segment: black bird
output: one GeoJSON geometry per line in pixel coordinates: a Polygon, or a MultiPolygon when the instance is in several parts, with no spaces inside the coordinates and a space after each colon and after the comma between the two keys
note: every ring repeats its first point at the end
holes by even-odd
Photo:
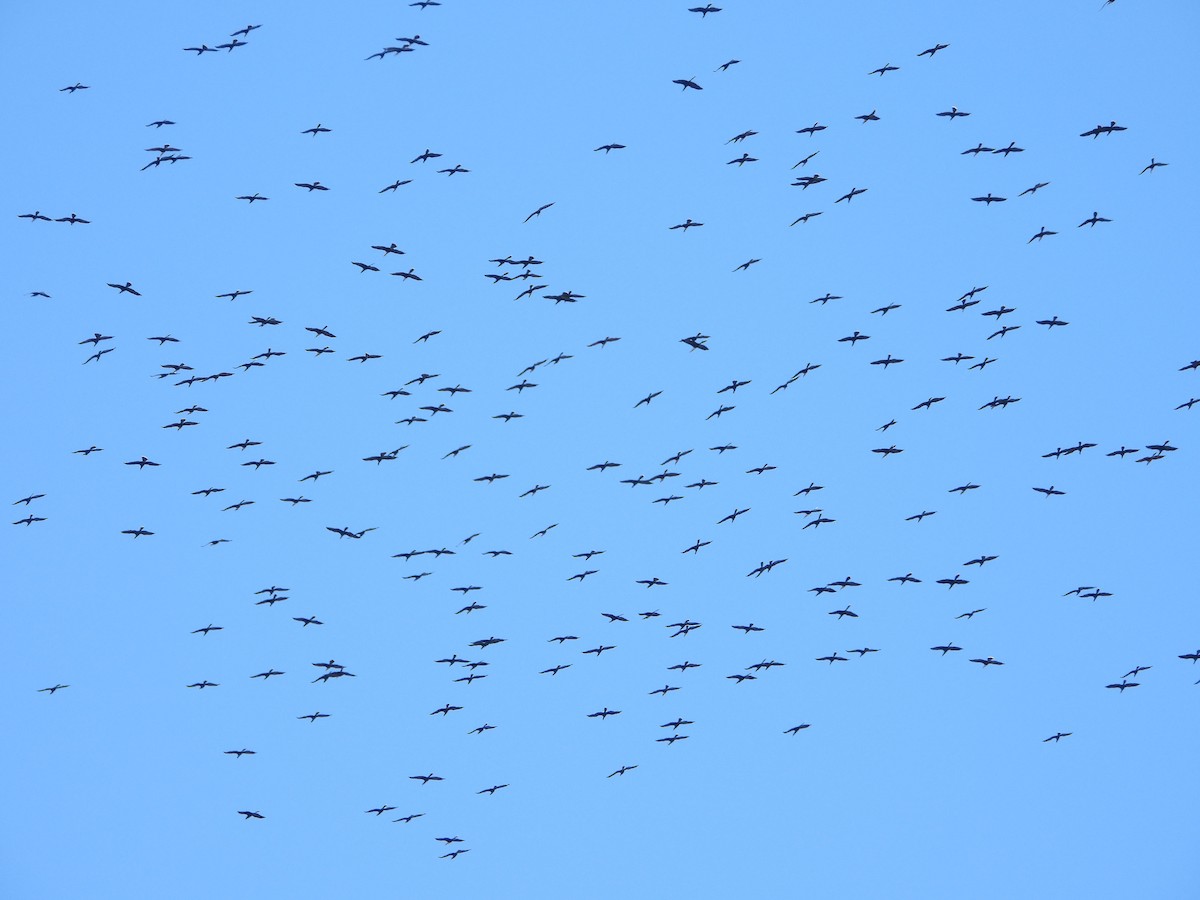
{"type": "Polygon", "coordinates": [[[535,217],[540,217],[540,214],[545,210],[553,206],[555,202],[551,202],[543,205],[538,208],[527,216],[524,221],[526,223],[531,219],[535,217]]]}
{"type": "Polygon", "coordinates": [[[683,90],[685,91],[689,88],[696,90],[703,90],[703,88],[691,79],[676,79],[672,83],[681,85],[683,90]]]}
{"type": "Polygon", "coordinates": [[[919,57],[928,55],[931,59],[938,51],[948,48],[948,44],[937,43],[935,46],[927,49],[918,54],[919,57]]]}
{"type": "Polygon", "coordinates": [[[611,150],[626,149],[626,145],[615,143],[609,143],[595,148],[594,153],[603,150],[607,155],[611,150]]]}
{"type": "Polygon", "coordinates": [[[1144,174],[1147,172],[1153,172],[1156,168],[1170,165],[1167,163],[1159,162],[1154,158],[1152,156],[1151,162],[1138,174],[1144,174]]]}
{"type": "Polygon", "coordinates": [[[1053,741],[1057,743],[1063,738],[1071,735],[1073,733],[1065,733],[1059,732],[1043,740],[1042,742],[1048,742],[1053,741]]]}
{"type": "Polygon", "coordinates": [[[1123,679],[1121,683],[1115,683],[1104,686],[1109,689],[1118,689],[1122,694],[1125,689],[1138,687],[1140,684],[1136,682],[1128,682],[1127,680],[1123,679]]]}
{"type": "Polygon", "coordinates": [[[802,730],[811,727],[809,723],[802,723],[786,730],[782,733],[787,734],[796,735],[802,730]]]}

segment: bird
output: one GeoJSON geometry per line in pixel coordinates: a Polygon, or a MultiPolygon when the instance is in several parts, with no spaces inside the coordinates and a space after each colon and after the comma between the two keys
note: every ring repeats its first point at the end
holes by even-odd
{"type": "Polygon", "coordinates": [[[303,134],[310,134],[314,136],[324,133],[330,133],[331,129],[322,125],[320,122],[317,125],[301,132],[303,134]]]}
{"type": "Polygon", "coordinates": [[[947,44],[938,43],[934,46],[923,51],[918,54],[918,58],[922,56],[928,56],[931,58],[938,52],[949,47],[949,45],[947,44]]]}
{"type": "Polygon", "coordinates": [[[550,202],[539,207],[531,213],[525,218],[524,222],[528,222],[535,217],[540,217],[540,214],[545,210],[553,206],[555,202],[550,202]]]}
{"type": "Polygon", "coordinates": [[[675,84],[681,85],[683,90],[685,91],[689,88],[699,91],[704,89],[693,80],[695,79],[676,79],[672,82],[675,84]]]}
{"type": "Polygon", "coordinates": [[[1041,742],[1049,742],[1054,741],[1055,743],[1059,742],[1062,738],[1073,735],[1071,733],[1058,732],[1046,738],[1041,742]]]}
{"type": "Polygon", "coordinates": [[[797,735],[801,731],[812,726],[808,723],[801,723],[788,729],[783,732],[785,734],[797,735]]]}
{"type": "Polygon", "coordinates": [[[61,684],[62,683],[52,686],[40,689],[36,692],[46,692],[52,695],[59,690],[69,688],[71,685],[61,684]]]}
{"type": "Polygon", "coordinates": [[[1155,169],[1169,165],[1168,163],[1158,161],[1152,157],[1151,162],[1144,168],[1143,168],[1139,174],[1145,174],[1147,171],[1152,173],[1155,169]]]}

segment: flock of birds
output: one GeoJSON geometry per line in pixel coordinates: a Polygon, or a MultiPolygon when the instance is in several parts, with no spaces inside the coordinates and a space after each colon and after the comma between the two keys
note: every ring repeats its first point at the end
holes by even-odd
{"type": "MultiPolygon", "coordinates": [[[[666,492],[649,500],[665,507],[719,483],[680,471],[707,452],[722,457],[739,449],[732,443],[676,451],[653,467],[651,458],[630,468],[613,460],[584,461],[578,468],[635,491],[645,488],[666,492]],[[678,493],[667,489],[678,477],[688,482],[678,493]]],[[[381,393],[389,401],[405,398],[416,405],[395,423],[410,428],[456,412],[452,405],[478,389],[457,383],[439,373],[423,372],[381,393]]],[[[538,298],[558,304],[575,304],[588,298],[572,289],[551,290],[540,271],[545,262],[530,255],[518,258],[505,255],[492,258],[484,275],[495,286],[521,287],[514,300],[538,298]]],[[[154,376],[176,388],[189,389],[251,372],[295,351],[270,348],[229,368],[202,374],[186,362],[162,362],[154,376]]],[[[491,635],[469,643],[463,649],[432,661],[462,675],[452,681],[465,687],[490,677],[490,649],[510,639],[491,635]]],[[[589,656],[598,659],[618,646],[601,639],[592,647],[578,635],[566,633],[541,637],[565,654],[569,644],[580,648],[539,673],[553,679],[589,656]]],[[[434,574],[422,567],[464,554],[479,535],[471,533],[455,547],[414,548],[389,555],[417,567],[402,578],[414,584],[434,574]]],[[[554,368],[576,357],[564,352],[528,364],[502,392],[516,399],[541,386],[529,377],[546,378],[554,368]]],[[[849,575],[808,588],[818,598],[828,597],[833,606],[826,614],[839,621],[860,616],[841,596],[862,586],[849,575]]],[[[795,510],[804,532],[835,524],[837,520],[813,502],[824,486],[811,481],[794,493],[805,507],[795,510]]],[[[1146,465],[1165,460],[1181,448],[1165,440],[1101,450],[1119,462],[1129,456],[1146,465]]],[[[204,42],[181,49],[198,57],[231,53],[254,43],[261,25],[254,23],[229,34],[229,39],[211,46],[204,42]]],[[[375,256],[347,261],[364,276],[377,276],[406,253],[393,241],[370,246],[375,256]]],[[[754,378],[736,378],[716,391],[716,406],[705,420],[717,420],[736,409],[737,392],[751,389],[754,378]]],[[[337,336],[328,323],[304,327],[316,345],[302,349],[315,360],[337,352],[337,336]]],[[[200,427],[208,408],[187,400],[160,429],[179,431],[200,427]]],[[[88,352],[81,364],[101,363],[115,348],[115,335],[94,332],[77,343],[88,352]]],[[[701,663],[686,659],[668,667],[668,682],[646,693],[665,697],[681,690],[690,670],[701,668],[701,663]]],[[[11,523],[20,527],[41,526],[51,518],[37,514],[50,488],[12,502],[27,514],[11,523]]],[[[736,686],[752,682],[789,663],[765,658],[723,677],[736,686]]],[[[318,671],[311,683],[325,685],[359,677],[343,663],[330,659],[311,662],[318,671]]],[[[253,452],[257,458],[239,461],[240,466],[256,470],[281,464],[258,454],[266,442],[247,437],[226,447],[240,456],[253,452]]],[[[985,341],[1000,340],[1023,326],[1006,321],[1016,310],[1002,303],[981,313],[996,325],[985,341]]],[[[590,549],[570,554],[580,568],[564,580],[580,584],[601,572],[596,566],[605,549],[590,549]]],[[[689,739],[692,721],[678,715],[662,724],[654,742],[668,746],[689,739]]],[[[366,58],[371,61],[416,52],[430,45],[419,34],[400,38],[366,58]]],[[[971,582],[961,572],[981,569],[998,558],[997,554],[983,554],[962,563],[962,571],[932,581],[949,591],[971,582]]],[[[867,646],[833,651],[805,662],[832,666],[881,652],[881,648],[867,646]]],[[[142,170],[191,159],[168,140],[145,150],[153,155],[142,170]]],[[[360,541],[378,529],[373,526],[336,522],[323,526],[336,540],[360,541]]],[[[93,226],[93,221],[75,214],[51,217],[39,209],[17,215],[37,227],[47,223],[93,226]]],[[[453,615],[474,615],[488,608],[473,597],[483,586],[468,583],[451,587],[465,603],[453,615]]],[[[134,539],[168,539],[166,525],[132,523],[120,533],[134,539]]],[[[960,152],[968,156],[990,155],[1002,157],[1027,152],[1011,140],[1006,146],[992,147],[979,143],[960,152]]],[[[289,599],[289,588],[273,585],[257,590],[255,604],[269,609],[289,599]]],[[[986,285],[972,287],[947,307],[946,312],[964,312],[982,303],[986,285]]],[[[1078,133],[1084,139],[1117,139],[1128,128],[1113,120],[1078,133]]],[[[1136,679],[1153,666],[1138,664],[1104,688],[1121,693],[1141,685],[1136,679]]],[[[705,625],[683,616],[672,623],[660,622],[672,638],[685,638],[705,625]]],[[[377,467],[400,459],[409,444],[368,453],[360,459],[377,467]]],[[[997,360],[959,352],[941,359],[952,366],[970,362],[969,370],[981,371],[997,360]]],[[[470,850],[459,835],[436,836],[446,852],[441,857],[453,860],[470,850]]],[[[1096,443],[1080,442],[1043,453],[1045,459],[1061,459],[1097,448],[1096,443]]],[[[779,394],[822,367],[810,362],[770,390],[770,395],[779,394]]],[[[678,338],[689,352],[709,352],[711,336],[699,332],[678,338]]],[[[294,474],[296,484],[316,491],[318,480],[334,475],[334,468],[294,474]]],[[[132,279],[124,276],[106,284],[121,297],[144,298],[132,279]]],[[[1064,594],[1097,601],[1114,595],[1098,586],[1081,584],[1064,594]]],[[[744,574],[757,580],[789,562],[787,557],[761,561],[744,574]]],[[[186,346],[186,339],[167,333],[145,337],[159,348],[186,346]]],[[[752,509],[735,506],[725,517],[703,524],[715,528],[732,525],[752,509]]],[[[805,191],[828,181],[818,172],[797,176],[793,186],[805,191]]],[[[140,455],[119,463],[140,471],[168,464],[140,455]]],[[[996,395],[978,410],[1004,410],[1023,398],[996,395]]],[[[750,620],[721,626],[748,637],[766,628],[750,620]]],[[[928,648],[941,657],[964,653],[964,646],[944,640],[928,648]]],[[[854,184],[833,200],[831,207],[850,203],[869,189],[854,184]]],[[[469,478],[480,484],[493,485],[511,477],[510,473],[487,471],[469,478]]],[[[262,329],[285,326],[278,317],[253,315],[246,324],[262,329]]],[[[316,501],[297,490],[273,501],[295,507],[316,501]]],[[[597,352],[621,340],[621,336],[603,336],[575,353],[597,352]]],[[[529,212],[522,225],[553,215],[554,202],[546,202],[529,212]]],[[[664,587],[670,583],[651,573],[635,582],[644,592],[664,587]]],[[[410,165],[422,167],[444,156],[427,147],[411,159],[410,165]]],[[[980,653],[968,659],[983,669],[1005,666],[1004,660],[980,653]]],[[[499,410],[489,418],[505,425],[525,416],[516,408],[499,410]]],[[[1049,501],[1067,493],[1052,483],[1029,486],[1049,501]]],[[[953,106],[933,114],[951,124],[972,114],[953,106]]],[[[334,129],[320,122],[298,133],[323,141],[334,129]]],[[[1071,324],[1055,315],[1034,320],[1049,333],[1071,324]]],[[[872,337],[857,330],[837,340],[852,350],[872,337]]],[[[1111,224],[1112,220],[1093,210],[1075,229],[1111,224]]],[[[795,130],[798,135],[811,140],[831,126],[817,122],[795,130]]],[[[705,224],[688,218],[665,227],[682,235],[705,224]]],[[[704,91],[695,76],[673,80],[683,93],[704,91]]],[[[389,273],[403,282],[423,281],[413,265],[389,273]]],[[[240,498],[220,508],[232,514],[265,500],[240,498]]],[[[883,460],[905,451],[894,443],[868,449],[883,460]]],[[[681,556],[697,555],[716,539],[699,539],[680,550],[681,556]]],[[[951,48],[948,43],[936,43],[915,56],[928,61],[951,48]]],[[[629,149],[624,143],[606,142],[588,150],[606,155],[629,149]]],[[[315,615],[297,615],[290,618],[304,629],[326,625],[315,615]]],[[[308,193],[332,190],[319,180],[295,182],[295,187],[308,193]]],[[[425,785],[445,780],[435,772],[409,774],[409,780],[425,785]]],[[[464,710],[463,705],[447,703],[427,714],[444,718],[464,710]]],[[[1010,199],[990,192],[969,199],[988,207],[1010,199]]],[[[584,715],[602,722],[623,712],[605,706],[584,715]]],[[[206,499],[227,493],[223,486],[208,485],[191,492],[206,499]]],[[[551,484],[536,483],[514,496],[522,500],[551,489],[551,484]]],[[[923,583],[910,572],[886,579],[898,587],[923,583]]],[[[947,398],[935,395],[911,407],[910,412],[928,411],[947,398]]],[[[250,207],[271,199],[257,191],[235,196],[250,207]]],[[[272,667],[246,676],[264,681],[289,675],[272,667]]],[[[223,631],[225,626],[209,623],[191,632],[203,639],[223,631]]],[[[1043,225],[1025,243],[1039,243],[1060,233],[1043,225]]],[[[384,358],[382,354],[364,352],[344,358],[361,365],[384,358]]],[[[434,170],[449,177],[468,174],[471,170],[458,163],[434,170]]],[[[596,611],[608,624],[629,623],[630,616],[614,612],[596,611]]],[[[603,775],[608,778],[625,776],[640,767],[629,761],[603,775]]],[[[744,476],[764,476],[778,467],[766,463],[744,469],[744,476]]],[[[1019,193],[1016,198],[1030,197],[1051,186],[1051,181],[1039,181],[1019,193]]],[[[72,452],[86,459],[105,452],[103,448],[91,443],[72,452]]],[[[906,362],[889,354],[868,364],[886,369],[906,362]]],[[[875,109],[852,118],[867,127],[882,120],[875,109]]],[[[747,151],[727,162],[740,168],[760,161],[747,151]]],[[[808,223],[828,212],[819,208],[797,217],[790,226],[808,223]]],[[[705,19],[723,11],[711,4],[687,10],[705,19]]],[[[659,389],[637,399],[632,408],[649,407],[663,392],[659,389]]],[[[332,715],[318,709],[295,717],[313,724],[332,715]]],[[[232,302],[255,292],[240,288],[214,296],[232,302]]],[[[1169,164],[1153,158],[1136,174],[1151,175],[1169,164]]],[[[889,78],[902,67],[888,63],[867,74],[889,78]]],[[[947,493],[962,495],[981,487],[969,482],[947,487],[947,493]]],[[[449,450],[440,458],[453,461],[473,448],[469,443],[449,450]]],[[[515,550],[499,546],[482,551],[492,559],[514,555],[515,550]]],[[[728,139],[740,148],[758,133],[748,129],[728,139]]],[[[185,686],[200,691],[222,685],[202,677],[185,686]]],[[[399,808],[382,802],[364,813],[380,817],[399,808]]],[[[800,721],[781,731],[792,738],[813,726],[800,721]]],[[[222,751],[238,759],[256,755],[255,749],[240,747],[222,751]]],[[[413,345],[427,344],[443,333],[433,329],[413,339],[413,345]]],[[[413,179],[398,179],[380,188],[379,193],[396,192],[413,179]]],[[[263,820],[267,814],[248,808],[235,811],[247,820],[263,820]]],[[[821,151],[815,149],[791,168],[806,170],[821,151]]],[[[655,622],[664,614],[648,608],[637,614],[643,622],[655,622]]],[[[905,519],[918,524],[938,512],[927,508],[905,519]]],[[[475,792],[489,796],[509,788],[509,784],[492,784],[475,792]]],[[[870,311],[883,318],[901,307],[893,302],[870,311]]],[[[1054,744],[1072,735],[1071,731],[1058,731],[1040,740],[1054,744]]],[[[1191,360],[1178,367],[1181,373],[1200,372],[1200,360],[1191,360]]],[[[424,816],[423,812],[410,812],[391,821],[408,824],[424,816]]],[[[1196,663],[1200,658],[1200,649],[1176,654],[1180,660],[1196,663]]],[[[486,721],[467,732],[477,736],[499,727],[486,721]]],[[[962,612],[956,620],[969,620],[988,611],[983,607],[962,612]]],[[[168,118],[146,123],[157,131],[177,124],[168,118]]],[[[91,87],[78,81],[60,90],[71,95],[91,87]]],[[[809,302],[824,305],[843,298],[828,293],[809,302]]],[[[57,683],[39,690],[51,696],[71,686],[57,683]]],[[[763,261],[752,257],[733,268],[743,272],[763,261]]],[[[528,536],[529,540],[547,537],[558,522],[528,536]]],[[[1191,410],[1200,400],[1192,396],[1174,409],[1191,410]]],[[[422,9],[442,5],[432,0],[409,4],[422,9]]],[[[898,423],[894,417],[876,430],[884,434],[898,423]]],[[[741,61],[733,58],[718,68],[723,74],[741,61]]],[[[49,292],[34,290],[32,297],[51,299],[49,292]]],[[[219,536],[208,542],[209,547],[229,542],[219,536]]]]}

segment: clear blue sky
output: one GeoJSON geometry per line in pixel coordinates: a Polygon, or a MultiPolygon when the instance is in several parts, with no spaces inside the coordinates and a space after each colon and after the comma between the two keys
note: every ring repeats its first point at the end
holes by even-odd
{"type": "Polygon", "coordinates": [[[862,897],[1167,897],[1195,891],[1199,667],[1179,658],[1200,646],[1194,584],[1197,429],[1200,385],[1194,279],[1194,5],[1179,2],[759,3],[730,0],[704,18],[680,2],[399,4],[97,4],[70,2],[4,10],[6,323],[4,484],[13,505],[3,543],[6,724],[0,892],[13,899],[432,896],[448,892],[520,899],[838,894],[862,897]],[[519,300],[522,267],[488,260],[534,256],[545,290],[519,300]],[[232,52],[184,52],[260,23],[232,52]],[[728,678],[765,659],[784,663],[740,684],[728,678]],[[332,658],[356,676],[312,683],[332,658]],[[415,52],[366,58],[420,34],[415,52]],[[1079,133],[1114,121],[1128,130],[1087,139],[1079,133]],[[150,165],[165,142],[188,159],[150,165]],[[968,290],[986,286],[969,309],[947,312],[968,290]],[[1135,690],[1105,689],[1139,665],[1135,690]],[[847,576],[861,586],[812,592],[847,576]],[[257,606],[270,585],[288,600],[257,606]],[[1082,585],[1112,596],[1063,596],[1082,585]]]}

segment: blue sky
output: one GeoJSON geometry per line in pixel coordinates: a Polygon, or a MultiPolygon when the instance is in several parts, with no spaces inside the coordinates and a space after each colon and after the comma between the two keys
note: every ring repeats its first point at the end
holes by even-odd
{"type": "Polygon", "coordinates": [[[351,11],[283,3],[27,7],[6,9],[7,167],[6,489],[15,504],[5,537],[7,769],[0,883],[13,898],[429,895],[451,889],[507,897],[734,896],[763,891],[908,897],[1163,896],[1194,884],[1197,707],[1200,619],[1191,604],[1197,409],[1175,409],[1200,393],[1189,258],[1193,251],[1192,6],[1168,2],[752,4],[731,0],[706,18],[673,4],[445,3],[436,8],[364,2],[351,11]],[[576,304],[516,295],[537,280],[490,283],[507,258],[536,257],[546,294],[584,294],[576,304]],[[187,386],[154,375],[177,363],[234,376],[187,386]],[[199,56],[181,48],[219,42],[251,23],[247,46],[199,56]],[[765,659],[785,663],[741,684],[727,678],[765,659]],[[190,159],[143,168],[165,141],[190,159]],[[356,677],[311,683],[331,658],[356,677]],[[418,34],[416,52],[365,59],[418,34]],[[1092,139],[1079,133],[1114,120],[1128,130],[1092,139]],[[453,656],[487,663],[468,684],[453,656]],[[1105,690],[1138,665],[1137,690],[1105,690]],[[1016,142],[1021,154],[962,153],[1016,142]],[[976,286],[978,306],[945,311],[976,286]],[[1139,465],[1154,442],[1179,448],[1139,465]],[[1112,597],[1063,596],[1086,584],[1112,597]],[[274,584],[287,601],[255,605],[274,584]],[[847,576],[862,586],[812,592],[847,576]],[[86,226],[17,218],[34,212],[86,226]],[[706,352],[679,342],[708,334],[706,352]]]}

